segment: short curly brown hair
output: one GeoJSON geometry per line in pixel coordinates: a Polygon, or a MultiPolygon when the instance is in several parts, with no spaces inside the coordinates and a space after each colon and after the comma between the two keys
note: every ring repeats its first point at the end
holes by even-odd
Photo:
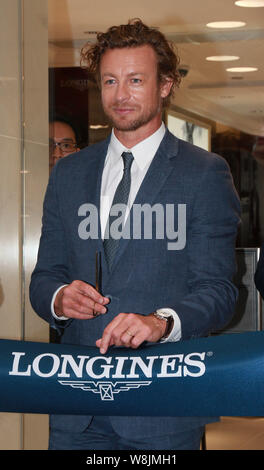
{"type": "Polygon", "coordinates": [[[180,60],[174,49],[173,45],[169,43],[163,34],[155,28],[149,27],[143,23],[139,18],[129,20],[128,24],[110,27],[106,32],[97,34],[97,42],[94,44],[88,43],[81,49],[81,65],[85,67],[89,73],[94,74],[100,84],[100,64],[102,55],[109,49],[122,48],[128,48],[138,47],[144,45],[149,45],[153,48],[157,55],[158,75],[159,83],[169,77],[173,83],[169,96],[163,101],[163,105],[167,106],[169,102],[170,98],[173,94],[175,87],[179,86],[181,79],[181,75],[178,68],[180,60]]]}

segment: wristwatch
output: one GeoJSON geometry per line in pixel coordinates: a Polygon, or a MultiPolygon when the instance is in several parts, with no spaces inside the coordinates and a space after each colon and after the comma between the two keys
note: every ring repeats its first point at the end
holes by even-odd
{"type": "Polygon", "coordinates": [[[171,332],[173,328],[174,324],[174,320],[173,315],[165,310],[161,309],[157,309],[153,314],[156,318],[165,320],[167,323],[166,328],[164,334],[160,339],[161,340],[163,340],[167,338],[171,332]]]}

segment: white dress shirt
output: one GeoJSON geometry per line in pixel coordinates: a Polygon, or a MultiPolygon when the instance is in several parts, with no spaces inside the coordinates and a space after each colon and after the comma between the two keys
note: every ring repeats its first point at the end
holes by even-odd
{"type": "Polygon", "coordinates": [[[123,152],[132,152],[134,159],[131,168],[131,187],[127,205],[129,211],[135,199],[135,198],[148,169],[165,134],[165,125],[162,123],[161,127],[152,135],[139,143],[132,148],[128,149],[116,138],[114,131],[112,131],[111,139],[109,145],[102,177],[101,194],[101,211],[100,215],[101,221],[101,233],[104,235],[109,213],[111,207],[115,192],[123,174],[123,161],[121,157],[123,152]]]}
{"type": "MultiPolygon", "coordinates": [[[[126,148],[115,136],[113,129],[106,157],[102,176],[100,208],[100,220],[102,237],[104,235],[111,205],[114,197],[115,192],[123,174],[123,161],[121,156],[123,152],[132,152],[134,159],[131,169],[131,188],[127,205],[129,211],[135,199],[137,193],[141,185],[149,167],[153,159],[164,136],[166,129],[163,122],[159,129],[153,134],[130,149],[126,148]]],[[[179,317],[173,309],[164,307],[162,309],[172,314],[174,319],[174,326],[169,336],[164,341],[168,341],[172,342],[181,339],[181,323],[179,317]]],[[[66,317],[57,317],[53,307],[55,298],[57,293],[63,286],[61,286],[54,294],[51,308],[53,316],[58,320],[67,319],[66,317]]]]}

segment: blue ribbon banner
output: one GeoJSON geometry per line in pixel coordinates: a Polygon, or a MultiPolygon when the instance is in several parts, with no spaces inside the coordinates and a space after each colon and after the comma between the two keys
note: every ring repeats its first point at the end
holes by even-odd
{"type": "Polygon", "coordinates": [[[231,334],[171,343],[147,345],[136,350],[124,348],[111,348],[106,355],[101,355],[97,347],[93,347],[42,343],[7,340],[0,340],[0,412],[7,412],[67,414],[146,416],[264,416],[264,332],[250,332],[252,333],[231,334]]]}

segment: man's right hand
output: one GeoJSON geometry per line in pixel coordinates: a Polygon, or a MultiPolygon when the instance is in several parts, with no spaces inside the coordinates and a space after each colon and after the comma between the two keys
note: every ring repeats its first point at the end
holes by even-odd
{"type": "Polygon", "coordinates": [[[54,311],[57,316],[80,319],[84,320],[93,318],[100,314],[104,314],[108,311],[105,306],[109,303],[109,298],[103,296],[91,285],[79,280],[75,280],[70,284],[61,288],[55,297],[54,306],[54,311]]]}

